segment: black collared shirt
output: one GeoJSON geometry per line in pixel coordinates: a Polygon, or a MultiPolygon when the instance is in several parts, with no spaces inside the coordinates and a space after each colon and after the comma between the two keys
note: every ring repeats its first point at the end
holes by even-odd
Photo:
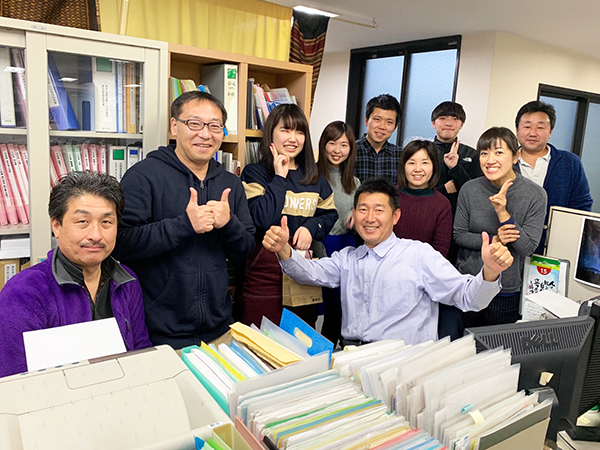
{"type": "Polygon", "coordinates": [[[110,298],[110,280],[114,272],[116,263],[114,259],[110,257],[105,259],[101,265],[101,275],[95,301],[94,302],[85,283],[82,269],[71,261],[57,248],[54,268],[56,277],[60,278],[59,285],[62,282],[67,282],[75,283],[83,287],[87,293],[89,298],[92,315],[92,320],[104,319],[113,317],[113,313],[110,298]]]}

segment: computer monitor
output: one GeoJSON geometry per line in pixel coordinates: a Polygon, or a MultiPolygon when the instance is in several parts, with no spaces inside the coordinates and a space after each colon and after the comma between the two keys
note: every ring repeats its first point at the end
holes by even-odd
{"type": "Polygon", "coordinates": [[[592,217],[586,217],[583,222],[580,235],[580,239],[574,274],[574,279],[578,281],[596,288],[600,288],[600,219],[592,217]]]}
{"type": "MultiPolygon", "coordinates": [[[[577,418],[599,400],[594,393],[599,387],[595,376],[596,381],[587,379],[591,355],[598,359],[600,348],[596,321],[589,313],[577,317],[510,324],[467,329],[465,333],[473,333],[478,352],[499,347],[510,348],[512,352],[512,362],[521,364],[519,389],[533,389],[547,387],[553,388],[559,403],[558,408],[553,410],[549,436],[559,430],[572,429],[576,424],[577,418]],[[553,374],[546,386],[540,385],[540,377],[545,372],[553,374]],[[592,348],[595,343],[597,348],[592,352],[592,348]]],[[[598,364],[598,360],[591,363],[598,364]]]]}

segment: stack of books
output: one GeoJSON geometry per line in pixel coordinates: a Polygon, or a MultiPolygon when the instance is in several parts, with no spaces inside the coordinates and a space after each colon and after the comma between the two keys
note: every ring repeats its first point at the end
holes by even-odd
{"type": "Polygon", "coordinates": [[[263,129],[265,121],[271,111],[279,104],[296,104],[296,98],[290,94],[286,87],[270,89],[268,85],[264,84],[262,86],[254,82],[254,79],[250,78],[248,81],[248,92],[253,94],[248,96],[247,111],[247,123],[246,125],[248,129],[263,129]]]}

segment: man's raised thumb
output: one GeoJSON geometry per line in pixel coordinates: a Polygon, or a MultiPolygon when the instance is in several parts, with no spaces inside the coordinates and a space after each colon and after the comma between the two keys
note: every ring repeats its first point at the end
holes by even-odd
{"type": "Polygon", "coordinates": [[[227,188],[222,192],[221,201],[222,202],[228,203],[228,196],[231,191],[231,188],[227,188]]]}
{"type": "Polygon", "coordinates": [[[197,205],[198,203],[198,195],[196,190],[192,187],[190,187],[190,197],[189,204],[192,204],[197,205]]]}
{"type": "Polygon", "coordinates": [[[288,220],[287,216],[283,215],[281,221],[281,226],[282,230],[287,230],[288,226],[287,224],[288,220]]]}
{"type": "Polygon", "coordinates": [[[488,234],[486,231],[482,231],[482,252],[490,246],[490,239],[488,234]]]}

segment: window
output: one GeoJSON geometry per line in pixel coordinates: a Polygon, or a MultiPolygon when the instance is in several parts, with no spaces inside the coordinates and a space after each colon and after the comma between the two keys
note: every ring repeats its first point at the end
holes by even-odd
{"type": "Polygon", "coordinates": [[[397,44],[357,49],[351,51],[348,102],[346,120],[356,131],[359,137],[367,131],[364,122],[367,101],[380,94],[391,94],[399,100],[402,110],[402,115],[399,119],[397,130],[389,140],[401,146],[416,137],[432,138],[434,134],[430,119],[431,112],[440,102],[454,99],[458,69],[459,51],[461,36],[454,36],[397,44]]]}
{"type": "Polygon", "coordinates": [[[546,85],[540,85],[538,92],[539,100],[554,106],[556,110],[557,119],[550,141],[558,149],[571,151],[581,158],[590,187],[591,197],[595,200],[591,210],[600,213],[600,177],[596,176],[595,168],[600,167],[600,95],[581,91],[546,85]]]}

